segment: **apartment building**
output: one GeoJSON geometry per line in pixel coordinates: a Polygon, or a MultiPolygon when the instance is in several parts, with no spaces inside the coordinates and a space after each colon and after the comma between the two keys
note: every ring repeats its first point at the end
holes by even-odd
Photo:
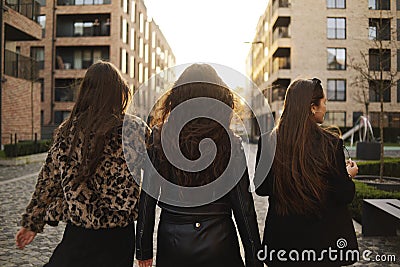
{"type": "Polygon", "coordinates": [[[148,66],[143,69],[139,63],[139,71],[138,84],[140,85],[147,81],[143,88],[135,93],[135,108],[137,115],[141,117],[145,121],[149,122],[149,116],[153,107],[161,95],[168,87],[169,81],[173,80],[173,77],[167,77],[172,72],[166,70],[174,66],[175,66],[175,57],[165,37],[159,27],[153,19],[149,23],[150,41],[147,48],[145,46],[145,62],[148,66]],[[139,74],[143,71],[144,75],[139,74]]]}
{"type": "MultiPolygon", "coordinates": [[[[250,51],[247,60],[248,75],[263,92],[268,101],[274,117],[278,118],[282,111],[283,101],[288,86],[295,78],[307,78],[318,77],[322,82],[327,93],[328,103],[328,111],[325,118],[326,123],[344,127],[352,127],[359,117],[366,112],[365,102],[362,96],[362,91],[366,92],[366,98],[369,103],[369,115],[373,125],[378,127],[379,96],[374,88],[374,84],[362,80],[352,64],[361,64],[366,63],[366,69],[370,71],[377,71],[380,62],[376,53],[377,42],[381,42],[386,52],[381,60],[385,67],[385,73],[382,78],[387,80],[390,74],[394,74],[394,79],[398,79],[397,71],[400,71],[400,60],[398,51],[400,38],[400,0],[360,0],[356,1],[342,0],[325,0],[321,1],[305,0],[270,0],[266,9],[260,17],[250,51]]],[[[392,85],[384,93],[385,127],[400,128],[400,82],[392,85]]],[[[254,110],[263,110],[263,101],[255,101],[254,110]]],[[[263,114],[261,123],[271,123],[268,115],[263,114]]]]}
{"type": "Polygon", "coordinates": [[[0,101],[0,145],[7,144],[16,140],[30,140],[41,137],[40,120],[40,85],[37,81],[37,64],[26,51],[22,51],[18,43],[34,40],[41,40],[42,32],[39,22],[39,10],[40,6],[38,2],[33,0],[26,1],[12,0],[0,0],[0,10],[1,14],[0,23],[0,74],[1,79],[0,92],[1,96],[0,101]]]}
{"type": "Polygon", "coordinates": [[[68,117],[76,99],[79,84],[89,66],[98,60],[110,61],[118,67],[133,92],[156,71],[175,64],[175,59],[170,47],[158,27],[152,26],[157,24],[147,16],[147,8],[142,0],[60,0],[52,1],[41,0],[41,6],[39,20],[42,30],[43,40],[20,43],[21,51],[29,54],[39,62],[39,81],[41,85],[41,123],[44,137],[49,138],[54,128],[68,117]],[[152,59],[152,54],[153,49],[168,56],[165,64],[159,65],[156,56],[153,64],[152,59]],[[154,37],[156,39],[154,49],[152,45],[154,37]]]}

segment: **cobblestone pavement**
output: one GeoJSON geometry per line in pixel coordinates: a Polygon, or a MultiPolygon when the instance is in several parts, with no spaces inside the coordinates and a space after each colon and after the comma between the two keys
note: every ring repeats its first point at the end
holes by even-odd
{"type": "MultiPolygon", "coordinates": [[[[52,227],[46,226],[43,234],[38,234],[34,241],[23,250],[18,250],[15,245],[14,236],[19,227],[17,225],[20,215],[23,211],[29,200],[34,188],[37,172],[40,168],[41,164],[30,164],[30,165],[11,167],[0,167],[0,235],[0,266],[5,267],[14,267],[43,266],[47,261],[55,247],[60,242],[65,224],[61,223],[58,227],[52,227]],[[29,173],[35,173],[32,175],[26,175],[29,173]],[[14,178],[23,176],[23,178],[14,178]]],[[[400,266],[400,237],[382,238],[378,238],[362,237],[358,232],[358,239],[361,252],[369,250],[373,253],[368,257],[371,259],[378,259],[377,254],[382,259],[392,257],[392,255],[396,257],[396,261],[389,263],[368,261],[362,260],[353,266],[400,266]]],[[[263,198],[254,196],[260,230],[262,233],[264,226],[264,221],[268,206],[267,198],[263,198]]],[[[250,162],[249,171],[253,170],[254,166],[254,158],[255,146],[250,146],[250,162]]],[[[156,246],[156,239],[154,244],[156,246]]]]}
{"type": "Polygon", "coordinates": [[[11,179],[16,177],[20,177],[34,173],[38,173],[40,169],[43,164],[43,162],[35,162],[37,163],[32,163],[24,165],[10,166],[0,166],[0,181],[3,181],[11,179]]]}

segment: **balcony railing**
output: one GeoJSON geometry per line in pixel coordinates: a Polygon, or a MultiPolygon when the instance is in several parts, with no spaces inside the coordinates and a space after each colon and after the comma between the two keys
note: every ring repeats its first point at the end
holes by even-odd
{"type": "Polygon", "coordinates": [[[57,25],[57,37],[83,37],[106,36],[110,36],[110,23],[109,19],[99,20],[97,19],[93,21],[79,22],[59,22],[57,25]],[[72,27],[72,31],[70,30],[72,27]]]}
{"type": "Polygon", "coordinates": [[[103,54],[101,58],[80,58],[82,57],[71,58],[71,56],[59,55],[56,60],[56,69],[65,70],[73,70],[71,69],[77,70],[86,69],[88,68],[94,63],[100,59],[104,61],[109,61],[109,57],[108,55],[104,55],[103,54]]]}
{"type": "Polygon", "coordinates": [[[57,3],[57,5],[94,5],[98,5],[111,4],[111,0],[58,0],[57,3]]]}
{"type": "Polygon", "coordinates": [[[275,72],[281,69],[290,69],[291,67],[290,61],[290,57],[275,57],[273,61],[273,72],[275,72]]]}
{"type": "Polygon", "coordinates": [[[23,15],[36,22],[38,22],[38,17],[40,14],[40,3],[35,0],[6,0],[6,4],[7,6],[23,15]]]}
{"type": "Polygon", "coordinates": [[[274,42],[280,38],[290,38],[289,27],[285,27],[281,26],[283,27],[277,27],[273,33],[273,42],[274,42]]]}
{"type": "Polygon", "coordinates": [[[7,75],[27,80],[36,80],[38,76],[38,72],[39,70],[37,61],[32,58],[20,55],[20,54],[7,50],[5,50],[5,66],[4,73],[7,75]]]}

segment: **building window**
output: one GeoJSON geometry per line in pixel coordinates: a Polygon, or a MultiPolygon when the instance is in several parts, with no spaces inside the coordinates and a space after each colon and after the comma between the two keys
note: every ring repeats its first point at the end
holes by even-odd
{"type": "Polygon", "coordinates": [[[397,70],[400,71],[400,49],[398,49],[397,52],[397,70]]]}
{"type": "Polygon", "coordinates": [[[120,55],[121,60],[120,63],[120,68],[122,73],[127,73],[127,66],[126,64],[127,60],[126,58],[127,54],[126,49],[121,49],[120,52],[121,52],[120,55]]]}
{"type": "Polygon", "coordinates": [[[144,21],[144,17],[143,13],[140,13],[139,16],[139,29],[141,33],[144,33],[144,26],[145,28],[144,21]]]}
{"type": "Polygon", "coordinates": [[[397,84],[397,103],[400,103],[400,81],[398,81],[397,84]]]}
{"type": "Polygon", "coordinates": [[[328,79],[327,84],[327,96],[329,101],[346,101],[346,80],[342,79],[328,79]]]}
{"type": "Polygon", "coordinates": [[[40,119],[41,117],[41,126],[45,125],[44,124],[44,112],[42,109],[40,115],[41,115],[40,119]]]}
{"type": "Polygon", "coordinates": [[[145,39],[148,40],[149,40],[149,31],[150,33],[149,27],[149,23],[150,22],[146,21],[145,28],[145,39]]]}
{"type": "Polygon", "coordinates": [[[140,84],[143,83],[144,79],[143,80],[144,76],[143,78],[144,75],[143,70],[143,65],[144,64],[140,63],[138,65],[138,72],[139,82],[140,84]]]}
{"type": "Polygon", "coordinates": [[[131,12],[131,22],[135,22],[136,20],[136,6],[135,2],[132,3],[131,12]]]}
{"type": "Polygon", "coordinates": [[[397,29],[396,27],[397,31],[396,29],[397,33],[397,41],[400,41],[400,19],[397,19],[397,29]]]}
{"type": "Polygon", "coordinates": [[[327,38],[330,39],[346,39],[346,19],[344,18],[327,18],[327,38]]]}
{"type": "Polygon", "coordinates": [[[134,56],[131,56],[130,59],[130,77],[133,79],[135,76],[135,60],[134,56]]]}
{"type": "Polygon", "coordinates": [[[340,127],[345,127],[346,125],[346,112],[331,112],[327,111],[325,115],[324,124],[328,125],[332,125],[340,127]]]}
{"type": "Polygon", "coordinates": [[[42,78],[40,79],[38,79],[38,81],[40,84],[41,92],[40,90],[41,94],[41,102],[44,102],[45,95],[44,90],[44,79],[42,78]]]}
{"type": "Polygon", "coordinates": [[[327,66],[328,70],[345,70],[346,68],[346,49],[344,48],[328,48],[327,50],[328,54],[327,61],[327,66]]]}
{"type": "MultiPolygon", "coordinates": [[[[73,28],[74,36],[94,36],[94,31],[95,27],[97,30],[98,26],[94,25],[94,21],[87,22],[77,21],[75,23],[74,21],[73,28]]],[[[96,21],[96,23],[97,25],[98,21],[96,21]]]]}
{"type": "Polygon", "coordinates": [[[390,71],[391,69],[391,50],[389,49],[382,49],[381,52],[377,49],[369,49],[369,70],[372,71],[390,71]]]}
{"type": "Polygon", "coordinates": [[[396,0],[396,6],[397,10],[400,10],[400,0],[396,0]]]}
{"type": "Polygon", "coordinates": [[[40,5],[41,6],[46,6],[46,0],[37,0],[37,1],[40,5]]]}
{"type": "Polygon", "coordinates": [[[46,37],[45,36],[45,31],[46,17],[45,15],[41,15],[39,16],[38,17],[38,22],[40,25],[42,29],[42,38],[46,37]]]}
{"type": "Polygon", "coordinates": [[[136,35],[135,28],[132,27],[131,30],[131,36],[130,34],[131,39],[130,44],[131,50],[135,50],[135,43],[136,35]]]}
{"type": "Polygon", "coordinates": [[[123,11],[126,13],[128,13],[129,7],[129,1],[131,0],[127,1],[129,0],[122,0],[123,11]]]}
{"type": "Polygon", "coordinates": [[[109,47],[57,47],[56,52],[56,69],[63,69],[67,70],[72,69],[86,69],[95,62],[99,60],[103,60],[108,61],[109,59],[109,47]]]}
{"type": "Polygon", "coordinates": [[[57,3],[57,5],[97,5],[110,4],[111,2],[111,0],[58,0],[57,3]]]}
{"type": "Polygon", "coordinates": [[[55,101],[60,102],[74,102],[76,99],[77,94],[80,83],[80,79],[55,79],[55,101]]]}
{"type": "Polygon", "coordinates": [[[390,19],[384,19],[370,18],[369,21],[369,39],[372,40],[390,40],[391,38],[391,26],[390,19]]]}
{"type": "Polygon", "coordinates": [[[152,48],[154,49],[156,46],[156,33],[154,30],[152,33],[152,48]]]}
{"type": "Polygon", "coordinates": [[[121,35],[123,43],[128,43],[129,41],[129,25],[126,19],[122,19],[122,22],[121,35]]]}
{"type": "Polygon", "coordinates": [[[383,102],[390,102],[391,100],[391,84],[389,80],[382,80],[384,81],[376,80],[371,80],[373,81],[369,81],[369,101],[372,102],[380,102],[380,90],[383,90],[383,102]]]}
{"type": "Polygon", "coordinates": [[[338,9],[342,9],[346,8],[346,1],[344,0],[327,0],[327,8],[338,9]]]}
{"type": "Polygon", "coordinates": [[[44,69],[44,47],[31,47],[31,58],[34,58],[37,62],[38,69],[44,69]]]}
{"type": "Polygon", "coordinates": [[[368,8],[374,10],[390,10],[390,0],[369,0],[368,3],[368,8]]]}
{"type": "Polygon", "coordinates": [[[144,51],[145,63],[148,63],[149,61],[149,46],[147,43],[144,48],[144,51]]]}
{"type": "Polygon", "coordinates": [[[142,58],[143,58],[144,54],[144,43],[143,38],[139,38],[139,57],[142,58]]]}
{"type": "Polygon", "coordinates": [[[55,124],[61,124],[64,120],[68,118],[70,114],[70,111],[55,111],[54,116],[54,120],[55,124]]]}
{"type": "Polygon", "coordinates": [[[152,69],[154,70],[156,66],[156,59],[155,52],[152,52],[151,65],[152,69]]]}
{"type": "MultiPolygon", "coordinates": [[[[385,112],[383,115],[383,127],[398,128],[400,128],[400,112],[385,112]]],[[[379,127],[379,123],[380,121],[379,116],[380,118],[380,113],[378,112],[371,112],[370,115],[370,120],[373,127],[379,127]]]]}

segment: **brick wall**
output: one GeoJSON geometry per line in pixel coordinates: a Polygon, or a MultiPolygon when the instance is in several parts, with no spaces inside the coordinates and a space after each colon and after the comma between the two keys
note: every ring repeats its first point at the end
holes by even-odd
{"type": "Polygon", "coordinates": [[[10,143],[10,135],[17,134],[18,140],[32,140],[34,137],[34,133],[38,133],[38,140],[41,136],[40,131],[40,84],[35,82],[32,89],[33,91],[33,98],[32,100],[31,81],[29,81],[5,75],[6,82],[3,83],[2,94],[2,144],[6,144],[10,143]],[[33,104],[33,117],[32,114],[32,102],[33,104]],[[32,125],[33,127],[33,135],[32,132],[32,125]]]}

